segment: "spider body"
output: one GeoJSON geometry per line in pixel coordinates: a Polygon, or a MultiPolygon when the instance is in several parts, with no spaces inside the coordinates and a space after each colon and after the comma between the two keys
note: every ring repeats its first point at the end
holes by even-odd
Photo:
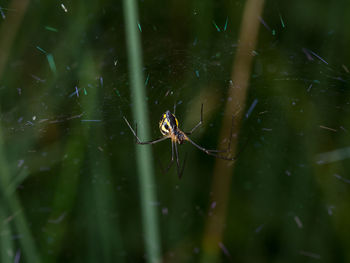
{"type": "Polygon", "coordinates": [[[178,154],[177,144],[182,144],[186,141],[190,142],[194,146],[207,154],[224,160],[231,161],[236,160],[236,157],[223,156],[217,153],[222,153],[229,152],[231,143],[232,135],[233,119],[232,117],[232,122],[231,133],[227,149],[225,150],[209,150],[205,148],[200,146],[191,140],[188,135],[192,134],[202,123],[203,115],[203,103],[201,109],[201,118],[199,122],[192,130],[188,132],[184,132],[178,128],[179,123],[175,115],[176,108],[174,105],[174,113],[172,113],[168,110],[162,115],[159,124],[159,129],[163,136],[158,139],[150,141],[142,142],[137,135],[137,134],[131,126],[125,117],[123,117],[126,123],[135,137],[137,144],[155,144],[170,138],[172,146],[172,157],[166,171],[170,169],[174,161],[174,148],[175,150],[176,160],[178,171],[178,176],[181,177],[184,166],[180,169],[179,155],[178,154]]]}
{"type": "Polygon", "coordinates": [[[160,131],[163,135],[164,136],[169,136],[172,141],[179,144],[183,144],[187,139],[187,138],[186,134],[179,129],[178,125],[178,121],[174,114],[173,115],[170,111],[166,111],[162,116],[162,117],[159,123],[159,127],[160,131]]]}

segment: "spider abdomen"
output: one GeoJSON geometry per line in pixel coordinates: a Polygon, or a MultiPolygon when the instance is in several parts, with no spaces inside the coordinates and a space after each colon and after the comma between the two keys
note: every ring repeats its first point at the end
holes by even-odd
{"type": "Polygon", "coordinates": [[[166,111],[162,116],[160,121],[159,123],[159,127],[160,131],[164,136],[172,133],[177,129],[178,125],[178,121],[175,116],[175,115],[170,112],[171,111],[166,111]]]}

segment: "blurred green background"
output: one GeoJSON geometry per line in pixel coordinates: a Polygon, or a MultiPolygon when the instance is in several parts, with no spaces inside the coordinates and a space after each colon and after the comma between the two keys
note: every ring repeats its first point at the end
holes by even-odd
{"type": "Polygon", "coordinates": [[[200,104],[204,103],[204,124],[191,138],[199,144],[210,149],[224,148],[225,144],[219,139],[225,116],[242,115],[242,121],[234,138],[241,152],[237,161],[232,166],[229,194],[224,204],[215,199],[214,181],[225,175],[214,172],[217,160],[188,144],[179,147],[181,161],[187,156],[183,178],[179,181],[175,166],[165,175],[161,169],[171,159],[171,143],[167,141],[150,147],[154,169],[152,185],[140,186],[142,173],[138,173],[135,140],[121,116],[126,116],[131,123],[141,123],[137,130],[143,130],[142,121],[131,114],[134,107],[126,40],[128,33],[122,1],[76,1],[4,0],[0,4],[0,262],[324,262],[350,262],[350,179],[349,168],[350,94],[349,89],[350,1],[264,1],[262,15],[249,20],[260,25],[254,51],[246,97],[239,113],[225,111],[225,105],[236,99],[228,94],[235,86],[232,73],[240,42],[241,28],[247,1],[214,0],[138,1],[138,20],[134,25],[141,37],[142,69],[151,138],[159,138],[158,122],[162,113],[177,104],[176,114],[183,129],[190,130],[200,119],[200,104]],[[142,211],[155,211],[155,225],[159,232],[157,244],[161,254],[153,258],[147,248],[148,237],[142,211]],[[208,246],[211,238],[206,229],[217,225],[223,229],[219,240],[208,246]],[[151,188],[156,200],[144,204],[141,187],[151,188]],[[227,209],[223,218],[217,211],[221,208],[227,209]]]}

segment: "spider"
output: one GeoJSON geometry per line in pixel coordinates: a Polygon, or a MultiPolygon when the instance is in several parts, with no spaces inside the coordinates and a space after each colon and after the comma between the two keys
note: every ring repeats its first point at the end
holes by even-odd
{"type": "MultiPolygon", "coordinates": [[[[189,137],[196,129],[202,125],[203,121],[203,103],[201,106],[201,113],[200,120],[197,125],[193,127],[191,131],[187,132],[183,132],[179,127],[177,118],[175,117],[176,105],[175,103],[174,108],[174,113],[172,113],[168,110],[162,115],[159,124],[159,129],[163,136],[160,138],[150,141],[142,142],[137,135],[137,134],[128,121],[124,115],[123,117],[126,123],[135,137],[136,139],[136,143],[142,145],[151,144],[155,144],[170,138],[172,146],[172,155],[171,160],[165,172],[169,170],[172,165],[174,161],[174,148],[175,150],[178,176],[181,178],[185,162],[185,160],[183,164],[182,169],[180,169],[180,165],[177,144],[182,144],[187,141],[200,150],[204,152],[209,155],[225,160],[230,161],[235,161],[237,158],[237,156],[233,157],[233,158],[220,155],[217,153],[222,153],[229,152],[231,144],[234,117],[232,119],[231,134],[227,149],[225,150],[209,150],[205,148],[200,146],[190,139],[189,137]]],[[[136,129],[137,132],[137,126],[136,129]]]]}

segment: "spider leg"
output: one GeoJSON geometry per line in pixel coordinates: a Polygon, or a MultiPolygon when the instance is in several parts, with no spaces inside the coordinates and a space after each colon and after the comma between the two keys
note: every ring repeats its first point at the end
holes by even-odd
{"type": "Polygon", "coordinates": [[[233,158],[224,156],[217,154],[215,154],[212,152],[217,150],[208,150],[200,146],[194,142],[189,138],[187,136],[187,141],[188,141],[194,146],[200,150],[204,152],[209,155],[213,156],[217,158],[224,159],[222,160],[234,161],[238,158],[234,157],[233,158]]]}
{"type": "Polygon", "coordinates": [[[186,164],[187,156],[187,151],[185,154],[184,162],[183,160],[182,168],[180,174],[181,175],[180,178],[180,180],[183,174],[184,169],[186,164]]]}
{"type": "Polygon", "coordinates": [[[217,153],[222,153],[229,152],[231,149],[231,143],[233,136],[234,119],[234,116],[232,116],[232,121],[230,133],[230,137],[227,148],[225,149],[227,150],[207,150],[208,152],[217,153]]]}
{"type": "Polygon", "coordinates": [[[243,147],[236,155],[237,156],[231,157],[224,156],[214,153],[219,153],[230,152],[231,148],[231,143],[233,135],[234,120],[234,116],[232,116],[232,122],[230,134],[230,138],[227,149],[225,150],[211,150],[205,149],[205,148],[200,146],[194,142],[188,137],[186,137],[187,142],[188,141],[197,148],[209,155],[225,160],[231,161],[235,161],[238,157],[243,151],[248,143],[249,140],[247,140],[247,141],[243,147]]]}
{"type": "Polygon", "coordinates": [[[175,142],[171,141],[172,147],[172,155],[171,160],[168,165],[166,169],[163,169],[162,167],[162,171],[164,174],[167,173],[172,166],[174,162],[174,143],[175,142]]]}
{"type": "Polygon", "coordinates": [[[159,142],[163,141],[169,138],[170,137],[165,136],[160,138],[159,138],[152,141],[148,141],[144,142],[139,141],[136,143],[142,145],[149,144],[155,144],[159,142]]]}
{"type": "MultiPolygon", "coordinates": [[[[225,160],[229,160],[233,161],[237,159],[242,152],[243,152],[249,141],[249,137],[248,139],[245,143],[244,145],[238,152],[235,156],[236,157],[231,158],[215,154],[211,154],[214,152],[229,152],[231,149],[231,144],[233,136],[234,118],[234,116],[232,116],[232,122],[230,134],[231,134],[227,149],[225,150],[219,151],[221,150],[206,150],[208,151],[206,153],[209,155],[216,156],[214,157],[220,158],[225,160]]],[[[194,141],[190,142],[194,145],[196,145],[192,142],[194,141]]],[[[200,148],[202,148],[205,150],[203,147],[200,148]]]]}
{"type": "Polygon", "coordinates": [[[180,165],[178,151],[177,144],[174,142],[176,156],[177,170],[179,179],[181,179],[182,175],[183,175],[183,171],[185,166],[186,160],[187,155],[186,155],[181,169],[180,165]]]}
{"type": "Polygon", "coordinates": [[[191,135],[196,129],[202,125],[203,119],[203,104],[201,104],[201,115],[199,123],[197,123],[197,124],[194,128],[193,127],[191,131],[187,132],[184,133],[187,135],[191,135]]]}
{"type": "Polygon", "coordinates": [[[173,114],[176,115],[176,103],[175,101],[173,114]]]}
{"type": "MultiPolygon", "coordinates": [[[[165,140],[169,138],[168,136],[161,137],[161,138],[150,141],[142,142],[137,135],[137,134],[131,126],[125,117],[124,115],[123,117],[126,123],[135,137],[137,141],[135,142],[138,144],[143,144],[141,145],[148,144],[154,144],[165,140]]],[[[137,131],[137,126],[136,129],[137,131]]]]}

